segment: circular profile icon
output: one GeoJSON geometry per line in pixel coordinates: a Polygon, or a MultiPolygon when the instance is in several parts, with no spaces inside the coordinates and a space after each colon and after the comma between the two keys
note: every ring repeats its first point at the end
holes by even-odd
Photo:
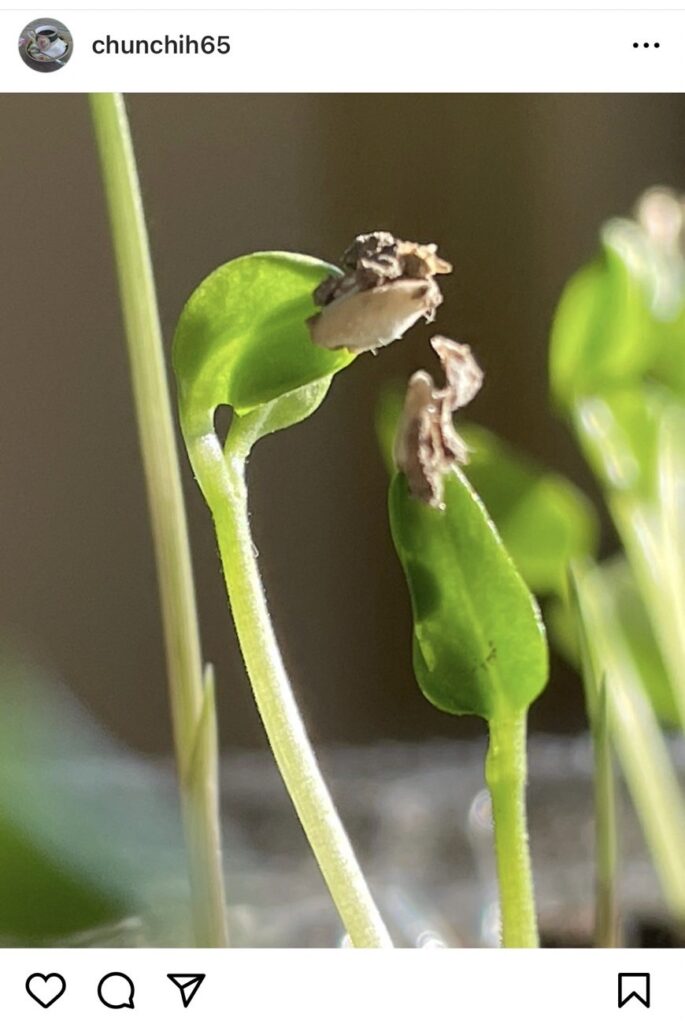
{"type": "Polygon", "coordinates": [[[37,72],[52,72],[60,69],[70,60],[73,50],[73,40],[70,32],[64,24],[54,19],[42,18],[30,22],[21,33],[18,44],[19,54],[26,65],[37,72]]]}

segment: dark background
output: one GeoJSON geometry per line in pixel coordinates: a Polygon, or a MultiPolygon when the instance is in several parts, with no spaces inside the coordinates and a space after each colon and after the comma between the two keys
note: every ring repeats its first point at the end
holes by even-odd
{"type": "MultiPolygon", "coordinates": [[[[439,330],[472,345],[488,376],[469,414],[592,491],[592,484],[563,424],[550,411],[545,380],[549,320],[566,277],[594,251],[597,227],[608,216],[628,212],[641,190],[656,183],[685,187],[684,99],[679,96],[249,96],[131,96],[129,106],[152,242],[164,329],[168,341],[185,298],[205,274],[232,257],[259,249],[293,249],[334,261],[355,234],[381,227],[419,241],[435,241],[455,266],[438,320],[439,330]]],[[[147,751],[168,751],[170,735],[156,585],[115,278],[86,100],[76,95],[0,97],[2,380],[0,386],[0,639],[27,650],[66,682],[115,735],[147,751]]],[[[253,527],[277,628],[315,741],[364,741],[481,731],[480,725],[443,716],[423,700],[411,675],[409,602],[387,531],[385,474],[373,432],[374,403],[383,382],[429,364],[428,328],[419,328],[376,358],[365,356],[337,378],[325,404],[310,421],[260,444],[251,464],[253,527]]],[[[263,743],[233,635],[208,514],[195,488],[183,457],[206,658],[216,663],[222,740],[226,746],[263,743]]],[[[533,712],[534,727],[564,731],[583,727],[580,684],[564,666],[555,662],[550,687],[533,712]]]]}

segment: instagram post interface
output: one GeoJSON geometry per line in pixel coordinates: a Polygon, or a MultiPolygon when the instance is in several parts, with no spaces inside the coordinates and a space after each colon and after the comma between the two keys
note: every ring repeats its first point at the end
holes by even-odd
{"type": "MultiPolygon", "coordinates": [[[[4,339],[0,636],[0,956],[15,964],[9,1004],[19,1021],[46,1010],[78,1020],[119,1010],[220,1019],[231,978],[240,1012],[267,1017],[287,1003],[306,1022],[349,970],[333,1020],[361,1007],[402,1020],[442,1011],[456,977],[472,1020],[514,1005],[576,1021],[584,997],[607,1016],[675,1006],[675,958],[685,936],[685,96],[673,84],[675,15],[659,24],[618,15],[617,87],[576,88],[556,87],[548,54],[538,88],[524,60],[512,74],[522,88],[486,87],[478,48],[498,21],[386,10],[385,44],[376,12],[296,12],[312,37],[281,36],[283,81],[269,24],[289,25],[284,12],[113,12],[3,13],[2,299],[4,339]],[[459,37],[466,64],[399,74],[400,41],[417,25],[435,32],[438,55],[459,37]],[[583,967],[567,1006],[558,1000],[572,963],[583,967]],[[647,60],[665,87],[651,90],[647,60]]],[[[540,12],[540,25],[558,39],[552,12],[540,12]]],[[[559,58],[564,84],[574,60],[559,58]]]]}

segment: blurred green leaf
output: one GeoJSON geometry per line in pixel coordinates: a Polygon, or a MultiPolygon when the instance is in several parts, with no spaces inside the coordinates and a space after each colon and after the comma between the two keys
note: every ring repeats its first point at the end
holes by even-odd
{"type": "Polygon", "coordinates": [[[668,674],[642,598],[629,563],[622,555],[601,564],[600,568],[605,586],[611,589],[616,619],[622,635],[639,674],[640,680],[660,721],[667,726],[678,726],[679,716],[668,674]]]}
{"type": "MultiPolygon", "coordinates": [[[[146,917],[148,926],[164,927],[165,913],[156,901],[156,889],[165,876],[183,877],[182,842],[178,813],[148,765],[122,754],[55,682],[44,679],[35,668],[5,654],[0,660],[0,876],[3,885],[0,901],[0,944],[43,945],[74,939],[73,935],[120,923],[123,918],[146,917]]],[[[162,934],[156,944],[165,942],[162,934]]]]}
{"type": "Polygon", "coordinates": [[[187,408],[213,409],[222,404],[230,405],[240,415],[315,382],[327,378],[351,362],[355,356],[346,349],[331,351],[318,347],[311,341],[306,321],[317,311],[311,294],[324,278],[341,271],[317,259],[290,253],[266,252],[244,256],[219,267],[200,284],[184,307],[176,329],[173,345],[173,361],[183,405],[187,408]]]}
{"type": "Polygon", "coordinates": [[[104,881],[101,885],[78,874],[74,867],[64,863],[48,849],[37,844],[33,835],[24,835],[20,825],[0,813],[0,870],[3,880],[3,900],[0,915],[0,941],[32,945],[56,937],[65,937],[113,923],[126,916],[126,905],[104,881]]]}
{"type": "Polygon", "coordinates": [[[643,284],[627,264],[622,253],[605,240],[601,253],[593,262],[576,273],[570,280],[561,297],[552,326],[550,357],[551,390],[561,405],[568,405],[576,396],[601,390],[616,383],[639,379],[655,358],[645,342],[649,320],[643,284]]]}
{"type": "Polygon", "coordinates": [[[685,258],[683,254],[683,200],[666,189],[646,192],[638,204],[636,220],[612,220],[602,229],[602,255],[573,278],[562,298],[553,327],[550,358],[552,384],[559,401],[567,407],[585,455],[603,487],[607,503],[623,543],[667,670],[681,722],[685,728],[685,563],[681,557],[685,482],[685,462],[681,453],[685,436],[682,422],[685,415],[685,258]],[[669,429],[678,421],[677,438],[669,429]]]}
{"type": "Polygon", "coordinates": [[[396,474],[390,485],[389,508],[393,539],[409,586],[414,620],[414,671],[423,693],[437,707],[454,714],[474,714],[489,719],[523,711],[543,689],[547,681],[548,661],[546,640],[537,605],[516,570],[478,496],[461,473],[450,473],[445,479],[445,510],[434,509],[410,496],[404,475],[396,474]]]}
{"type": "Polygon", "coordinates": [[[580,490],[562,476],[545,470],[517,452],[491,432],[475,425],[468,425],[459,428],[470,449],[470,460],[464,471],[484,502],[506,548],[529,587],[538,595],[565,593],[569,561],[573,559],[595,554],[598,546],[599,530],[598,519],[591,503],[580,490]]]}
{"type": "Polygon", "coordinates": [[[650,374],[682,393],[685,382],[685,368],[682,353],[685,340],[685,277],[683,260],[677,245],[668,246],[648,231],[644,224],[627,219],[613,219],[602,228],[600,255],[571,278],[562,295],[553,321],[550,349],[550,376],[553,395],[561,405],[568,407],[580,396],[603,393],[616,387],[630,387],[650,374]]]}
{"type": "Polygon", "coordinates": [[[656,473],[659,425],[670,401],[668,393],[660,385],[646,383],[614,389],[579,399],[574,405],[572,411],[574,425],[585,454],[598,479],[608,493],[622,500],[649,501],[655,497],[657,480],[656,473]]]}
{"type": "Polygon", "coordinates": [[[651,370],[652,376],[673,390],[681,399],[685,398],[685,310],[676,320],[662,327],[662,343],[651,370]]]}
{"type": "Polygon", "coordinates": [[[659,634],[669,668],[672,685],[681,724],[685,729],[685,406],[681,403],[671,403],[661,418],[658,439],[657,477],[658,517],[655,532],[658,539],[657,558],[654,570],[658,579],[661,604],[658,614],[663,617],[662,628],[659,634]]]}
{"type": "Polygon", "coordinates": [[[574,668],[580,669],[580,654],[578,647],[577,625],[573,611],[568,600],[568,595],[559,598],[549,597],[543,604],[543,617],[550,640],[556,651],[574,668]]]}

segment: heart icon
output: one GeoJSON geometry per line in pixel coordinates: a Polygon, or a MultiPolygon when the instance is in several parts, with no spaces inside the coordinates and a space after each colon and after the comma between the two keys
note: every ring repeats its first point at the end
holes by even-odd
{"type": "Polygon", "coordinates": [[[44,1008],[48,1008],[64,994],[66,987],[66,981],[62,975],[55,973],[46,974],[34,973],[26,979],[26,990],[31,997],[44,1008]]]}

